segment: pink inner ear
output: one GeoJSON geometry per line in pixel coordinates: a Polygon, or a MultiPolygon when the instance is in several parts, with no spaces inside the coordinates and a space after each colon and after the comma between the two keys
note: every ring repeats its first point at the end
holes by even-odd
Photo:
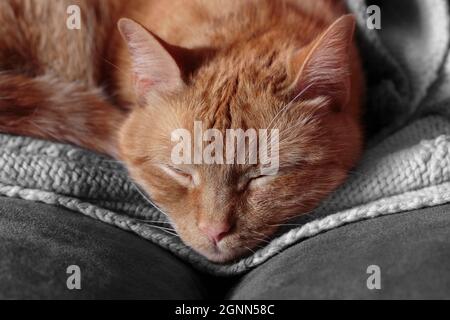
{"type": "Polygon", "coordinates": [[[133,78],[135,89],[139,102],[146,102],[150,96],[158,95],[177,91],[183,86],[183,82],[181,78],[181,72],[177,64],[173,58],[152,34],[139,24],[129,19],[121,19],[118,24],[119,29],[128,46],[134,71],[133,78]]]}
{"type": "Polygon", "coordinates": [[[159,81],[153,80],[149,78],[140,78],[135,72],[134,74],[134,86],[137,102],[139,105],[144,106],[148,104],[149,102],[148,98],[155,92],[157,92],[158,84],[159,81]]]}
{"type": "Polygon", "coordinates": [[[299,52],[292,60],[293,68],[300,68],[295,83],[295,89],[299,92],[308,87],[308,96],[328,96],[334,101],[341,105],[346,104],[349,98],[351,66],[350,56],[351,52],[351,46],[355,25],[354,19],[351,15],[347,15],[340,18],[334,23],[317,39],[310,45],[299,52]]]}
{"type": "Polygon", "coordinates": [[[136,91],[138,95],[144,95],[152,89],[152,87],[157,85],[158,81],[147,78],[140,78],[138,74],[134,73],[134,83],[136,91]]]}

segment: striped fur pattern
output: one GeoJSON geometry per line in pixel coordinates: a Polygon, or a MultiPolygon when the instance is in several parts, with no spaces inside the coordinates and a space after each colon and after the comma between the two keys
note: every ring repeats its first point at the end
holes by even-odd
{"type": "Polygon", "coordinates": [[[352,40],[355,22],[338,0],[232,0],[228,1],[210,0],[136,1],[66,0],[57,1],[5,0],[0,4],[0,131],[70,143],[113,156],[124,162],[133,178],[168,217],[184,242],[213,262],[226,262],[250,253],[265,242],[279,227],[298,215],[307,213],[342,183],[361,153],[362,137],[359,114],[364,93],[363,76],[357,51],[352,40]],[[206,128],[214,128],[224,132],[228,128],[255,129],[275,128],[280,130],[280,172],[270,179],[259,176],[256,166],[186,165],[175,168],[170,162],[171,132],[178,128],[192,129],[194,121],[201,121],[206,128]],[[68,5],[79,4],[82,14],[82,30],[70,30],[65,27],[68,5]]]}

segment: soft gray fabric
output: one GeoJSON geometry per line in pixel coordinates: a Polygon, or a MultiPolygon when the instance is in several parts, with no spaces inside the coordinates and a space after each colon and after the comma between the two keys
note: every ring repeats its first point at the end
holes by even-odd
{"type": "Polygon", "coordinates": [[[231,299],[450,299],[450,205],[418,210],[410,213],[392,215],[351,224],[313,237],[284,251],[276,257],[252,271],[242,279],[229,295],[231,299]],[[380,267],[381,275],[381,290],[368,290],[366,283],[369,276],[366,272],[369,265],[376,265],[380,267]]]}
{"type": "Polygon", "coordinates": [[[137,236],[61,208],[28,201],[0,198],[0,299],[153,299],[203,299],[208,297],[204,277],[167,251],[137,236]],[[81,269],[81,290],[68,290],[66,284],[67,277],[66,270],[69,265],[78,265],[81,269]]]}
{"type": "Polygon", "coordinates": [[[450,200],[450,118],[447,112],[450,102],[450,60],[448,56],[449,30],[448,4],[446,0],[401,0],[377,1],[382,10],[382,31],[366,29],[366,6],[363,0],[347,0],[348,5],[358,18],[359,37],[368,77],[368,117],[380,131],[370,139],[364,157],[347,182],[315,211],[313,221],[308,217],[295,222],[300,226],[284,233],[253,255],[230,265],[216,265],[207,261],[181,243],[179,239],[150,224],[137,221],[133,217],[144,217],[150,220],[165,220],[163,216],[144,200],[133,186],[120,164],[76,148],[18,137],[0,136],[0,194],[59,205],[90,216],[133,232],[171,251],[198,268],[217,274],[238,274],[262,263],[283,249],[303,239],[352,221],[445,203],[450,200]]]}
{"type": "Polygon", "coordinates": [[[136,236],[61,208],[21,200],[0,198],[0,299],[109,299],[113,298],[160,299],[172,299],[223,298],[233,282],[237,285],[227,296],[232,299],[363,298],[450,298],[450,224],[449,205],[353,223],[306,240],[286,250],[242,278],[212,278],[198,273],[168,252],[136,236]],[[82,291],[69,291],[66,287],[66,267],[72,264],[80,265],[82,272],[82,291]],[[382,274],[381,291],[369,291],[366,287],[366,267],[372,264],[380,265],[382,274]]]}

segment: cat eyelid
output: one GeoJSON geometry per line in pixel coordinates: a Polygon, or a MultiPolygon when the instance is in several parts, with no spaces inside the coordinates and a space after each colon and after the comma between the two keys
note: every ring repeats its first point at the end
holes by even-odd
{"type": "Polygon", "coordinates": [[[258,168],[254,169],[247,174],[247,176],[249,180],[262,178],[265,177],[275,176],[277,175],[268,174],[264,174],[261,168],[258,168]]]}
{"type": "Polygon", "coordinates": [[[182,169],[169,164],[162,164],[158,166],[162,169],[163,173],[164,172],[180,184],[188,187],[194,185],[196,185],[198,179],[196,179],[196,174],[194,173],[188,172],[182,169]]]}
{"type": "Polygon", "coordinates": [[[268,180],[274,179],[276,176],[277,175],[273,175],[259,174],[261,175],[256,175],[252,177],[249,178],[250,181],[253,180],[263,179],[264,178],[268,180]]]}
{"type": "Polygon", "coordinates": [[[187,175],[191,175],[191,174],[187,172],[180,168],[170,165],[166,165],[168,168],[176,172],[177,173],[187,175]]]}
{"type": "Polygon", "coordinates": [[[250,178],[248,183],[248,187],[253,188],[257,187],[255,188],[261,187],[266,185],[275,179],[276,175],[262,175],[264,174],[250,178]]]}
{"type": "Polygon", "coordinates": [[[269,175],[263,174],[259,168],[257,169],[252,171],[248,173],[247,174],[246,180],[241,182],[239,188],[241,189],[251,187],[260,187],[275,179],[276,175],[269,175]]]}

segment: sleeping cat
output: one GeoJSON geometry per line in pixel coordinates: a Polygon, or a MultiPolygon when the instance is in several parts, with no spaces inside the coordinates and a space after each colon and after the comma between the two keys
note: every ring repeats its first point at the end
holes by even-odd
{"type": "Polygon", "coordinates": [[[289,219],[308,212],[342,183],[360,155],[362,147],[360,112],[364,90],[363,75],[357,50],[353,41],[355,22],[340,1],[326,0],[132,0],[60,0],[1,0],[0,8],[0,131],[75,144],[117,158],[125,164],[132,178],[168,217],[183,242],[214,262],[226,262],[247,254],[259,246],[289,219]],[[171,138],[172,131],[182,128],[192,133],[195,121],[200,121],[205,129],[213,128],[223,133],[228,129],[277,129],[279,134],[279,167],[276,175],[263,174],[259,164],[174,164],[170,157],[174,144],[171,138]],[[76,4],[81,10],[81,30],[71,30],[66,27],[67,7],[76,4]]]}

